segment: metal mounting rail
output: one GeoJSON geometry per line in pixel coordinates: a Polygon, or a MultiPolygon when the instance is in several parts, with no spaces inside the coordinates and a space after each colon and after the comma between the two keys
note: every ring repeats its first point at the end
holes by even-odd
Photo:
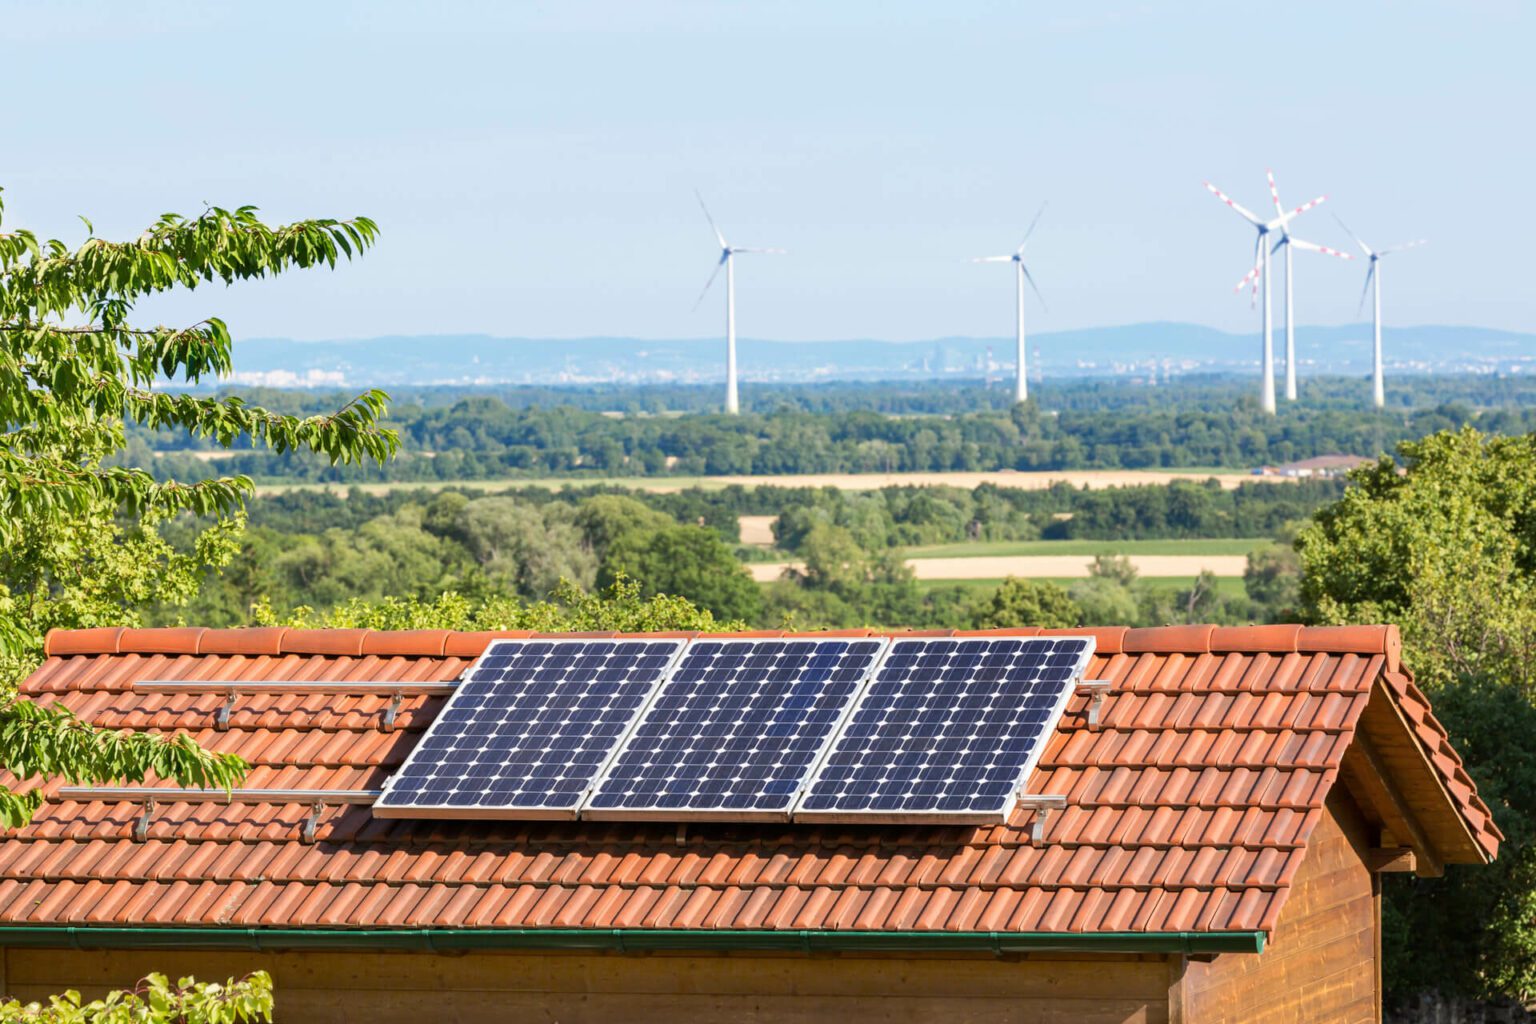
{"type": "Polygon", "coordinates": [[[135,692],[204,694],[217,693],[225,695],[225,701],[215,713],[215,728],[220,731],[228,730],[236,698],[245,693],[323,695],[389,695],[391,700],[380,721],[381,731],[392,731],[405,696],[452,694],[458,685],[456,681],[376,681],[276,680],[140,680],[131,685],[135,692]]]}
{"type": "Polygon", "coordinates": [[[311,811],[301,826],[300,837],[302,843],[309,845],[315,841],[319,820],[326,806],[349,805],[371,806],[383,791],[375,790],[230,789],[147,787],[82,787],[66,786],[57,791],[57,799],[143,802],[143,810],[133,828],[133,838],[138,842],[146,841],[153,816],[160,803],[196,802],[201,803],[308,803],[311,811]]]}
{"type": "Polygon", "coordinates": [[[372,805],[382,790],[348,790],[241,788],[227,790],[216,788],[184,788],[141,786],[103,787],[66,786],[58,788],[57,795],[59,799],[132,801],[143,799],[159,799],[165,802],[228,803],[305,803],[319,801],[328,804],[372,805]]]}

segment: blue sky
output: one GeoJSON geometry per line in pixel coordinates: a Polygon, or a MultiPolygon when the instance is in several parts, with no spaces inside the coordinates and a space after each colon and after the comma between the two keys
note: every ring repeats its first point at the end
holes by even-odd
{"type": "MultiPolygon", "coordinates": [[[[12,96],[0,158],[8,221],[77,242],[85,213],[104,235],[133,235],[159,211],[252,202],[273,218],[364,213],[381,222],[382,244],[355,266],[144,304],[144,316],[174,322],[219,313],[239,336],[340,337],[461,331],[524,336],[704,337],[719,333],[721,294],[691,310],[716,253],[691,191],[701,188],[730,241],[788,248],[791,255],[740,261],[739,328],[749,338],[902,338],[1009,334],[1013,283],[1006,268],[965,264],[966,257],[1010,251],[1041,200],[1051,201],[1032,246],[1032,267],[1050,305],[1031,314],[1038,330],[1178,319],[1244,331],[1255,319],[1231,287],[1250,265],[1252,232],[1200,187],[1207,176],[1254,209],[1267,201],[1263,171],[1272,165],[1288,205],[1327,191],[1330,202],[1297,223],[1298,234],[1329,245],[1346,242],[1330,209],[1375,245],[1427,236],[1432,245],[1387,263],[1388,321],[1536,329],[1529,178],[1536,163],[1530,111],[1536,98],[1536,7],[1522,3],[1177,5],[972,3],[280,3],[242,5],[188,3],[7,5],[0,26],[12,96]]],[[[1319,323],[1353,321],[1365,267],[1298,253],[1298,320],[1319,323]]]]}

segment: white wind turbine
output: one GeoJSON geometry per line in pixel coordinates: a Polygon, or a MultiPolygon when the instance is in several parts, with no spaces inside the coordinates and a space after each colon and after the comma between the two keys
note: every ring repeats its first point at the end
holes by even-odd
{"type": "Polygon", "coordinates": [[[1027,230],[1023,240],[1012,254],[977,258],[970,260],[974,263],[1014,263],[1017,284],[1016,295],[1017,312],[1016,335],[1016,369],[1015,404],[1027,401],[1026,360],[1025,295],[1026,281],[1045,307],[1044,300],[1024,261],[1025,248],[1036,227],[1045,208],[1044,202],[1027,230]]]}
{"type": "Polygon", "coordinates": [[[1366,292],[1371,290],[1373,297],[1373,403],[1378,408],[1384,407],[1384,389],[1381,329],[1380,259],[1388,254],[1417,247],[1426,243],[1424,239],[1417,240],[1378,250],[1372,250],[1337,217],[1334,217],[1369,259],[1369,267],[1365,285],[1361,294],[1360,305],[1364,303],[1366,292]]]}
{"type": "Polygon", "coordinates": [[[1297,385],[1294,322],[1292,247],[1296,247],[1347,260],[1352,258],[1350,254],[1295,238],[1289,232],[1289,220],[1325,201],[1327,197],[1321,196],[1287,214],[1283,211],[1273,173],[1272,170],[1266,172],[1281,235],[1272,252],[1284,247],[1285,263],[1285,360],[1286,372],[1285,393],[1288,401],[1297,401],[1297,385]]]}
{"type": "Polygon", "coordinates": [[[1261,400],[1263,411],[1273,414],[1276,410],[1274,382],[1272,322],[1269,264],[1270,248],[1266,243],[1269,232],[1288,226],[1289,220],[1324,201],[1325,197],[1321,197],[1268,221],[1263,220],[1233,200],[1207,180],[1204,185],[1210,192],[1244,218],[1256,229],[1255,266],[1236,286],[1236,292],[1253,281],[1256,288],[1262,285],[1262,369],[1261,400]]]}
{"type": "Polygon", "coordinates": [[[726,357],[727,375],[725,409],[727,414],[736,415],[739,411],[735,316],[734,267],[734,256],[739,253],[756,253],[783,254],[785,250],[773,248],[756,248],[734,247],[728,244],[713,220],[700,194],[696,192],[699,203],[720,246],[721,252],[717,263],[695,305],[695,311],[706,296],[722,266],[726,272],[726,357]]]}

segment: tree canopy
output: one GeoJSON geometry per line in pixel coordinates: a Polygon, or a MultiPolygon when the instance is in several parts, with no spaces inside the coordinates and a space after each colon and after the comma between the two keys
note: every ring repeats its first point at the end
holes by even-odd
{"type": "Polygon", "coordinates": [[[1425,689],[1507,839],[1490,867],[1450,867],[1442,880],[1390,878],[1386,917],[1389,988],[1405,994],[1433,988],[1476,997],[1511,995],[1526,1001],[1536,992],[1536,753],[1527,741],[1536,734],[1536,512],[1536,435],[1501,437],[1465,430],[1440,433],[1399,447],[1401,467],[1388,458],[1353,474],[1354,486],[1300,531],[1296,544],[1303,570],[1300,594],[1306,616],[1321,623],[1394,622],[1403,630],[1405,662],[1425,689]]]}
{"type": "MultiPolygon", "coordinates": [[[[17,700],[14,685],[40,655],[47,628],[132,623],[145,603],[182,603],[194,592],[203,566],[228,561],[250,479],[237,475],[180,482],[110,462],[126,445],[126,424],[176,432],[226,448],[243,441],[280,453],[309,452],[335,463],[385,460],[398,448],[396,435],[380,425],[387,396],[375,390],[361,394],[333,411],[302,416],[277,412],[234,395],[194,395],[183,388],[231,371],[232,340],[224,323],[212,315],[185,327],[133,323],[134,305],[148,295],[272,276],[297,267],[334,266],[373,245],[378,229],[368,218],[309,220],[269,227],[251,207],[208,208],[193,217],[165,213],[131,241],[102,240],[86,220],[86,239],[74,247],[24,229],[0,229],[0,671],[0,764],[20,778],[60,776],[72,782],[141,781],[151,775],[193,786],[231,786],[244,775],[240,758],[206,752],[185,736],[132,735],[94,729],[60,709],[17,700]],[[176,552],[159,538],[158,525],[180,512],[213,518],[190,552],[176,552]]],[[[0,826],[23,824],[41,803],[38,789],[0,790],[0,826]]]]}

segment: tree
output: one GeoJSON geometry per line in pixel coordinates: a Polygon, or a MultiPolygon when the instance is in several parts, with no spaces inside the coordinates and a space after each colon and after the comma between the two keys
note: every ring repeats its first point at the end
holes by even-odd
{"type": "MultiPolygon", "coordinates": [[[[330,414],[301,417],[280,413],[232,396],[207,396],[173,390],[231,370],[232,342],[225,324],[213,316],[186,327],[136,326],[129,321],[137,300],[156,293],[256,278],[353,257],[373,243],[377,229],[370,220],[311,220],[271,228],[250,208],[209,208],[193,218],[167,213],[131,242],[98,239],[87,221],[87,239],[74,249],[26,230],[0,231],[0,551],[0,645],[6,677],[0,707],[0,764],[19,778],[61,776],[70,782],[141,781],[152,774],[184,785],[229,787],[244,775],[240,758],[203,751],[185,734],[167,737],[96,730],[63,710],[16,699],[16,680],[40,654],[46,627],[134,621],[134,601],[186,599],[191,568],[155,540],[156,525],[184,511],[223,521],[192,556],[217,561],[252,483],[245,477],[214,477],[193,483],[157,482],[148,471],[109,464],[126,447],[125,423],[192,435],[226,448],[243,439],[282,452],[316,451],[335,463],[385,459],[396,450],[396,436],[378,426],[386,396],[371,390],[330,414]]],[[[28,821],[42,800],[38,792],[0,789],[0,825],[15,826],[28,821]]]]}
{"type": "Polygon", "coordinates": [[[1526,1001],[1536,992],[1536,754],[1525,741],[1536,733],[1536,464],[1536,435],[1498,437],[1463,428],[1399,446],[1402,469],[1389,458],[1351,474],[1353,485],[1340,500],[1317,513],[1297,537],[1303,611],[1313,622],[1394,622],[1402,629],[1405,662],[1435,702],[1436,711],[1507,838],[1492,867],[1449,867],[1443,879],[1389,879],[1387,893],[1388,956],[1388,986],[1403,995],[1431,988],[1471,996],[1511,995],[1526,1001]]]}
{"type": "Polygon", "coordinates": [[[224,983],[206,983],[184,978],[173,984],[162,974],[150,974],[131,990],[110,992],[105,998],[86,1003],[79,992],[73,990],[51,997],[47,1005],[37,1003],[23,1004],[16,1000],[0,1002],[0,1024],[240,1024],[244,1022],[271,1021],[274,1004],[271,977],[261,970],[240,979],[231,978],[224,983]]]}
{"type": "Polygon", "coordinates": [[[561,580],[547,600],[526,603],[508,595],[473,599],[448,591],[431,600],[387,598],[381,601],[354,600],[320,613],[304,607],[279,617],[264,605],[256,610],[260,625],[285,625],[302,628],[435,629],[468,630],[530,630],[540,632],[574,632],[597,631],[640,632],[673,631],[723,632],[745,629],[743,621],[718,619],[707,609],[699,608],[685,598],[663,595],[643,596],[638,582],[621,577],[606,588],[588,593],[569,581],[561,580]]]}
{"type": "Polygon", "coordinates": [[[599,577],[600,583],[627,577],[641,582],[643,594],[677,594],[723,618],[755,621],[763,611],[763,595],[747,570],[713,530],[704,527],[670,524],[655,531],[637,531],[622,535],[607,549],[599,577]]]}
{"type": "Polygon", "coordinates": [[[1082,612],[1064,588],[1049,582],[1009,577],[976,612],[973,618],[974,628],[988,629],[1022,626],[1035,626],[1043,628],[1070,628],[1081,623],[1082,612]]]}

